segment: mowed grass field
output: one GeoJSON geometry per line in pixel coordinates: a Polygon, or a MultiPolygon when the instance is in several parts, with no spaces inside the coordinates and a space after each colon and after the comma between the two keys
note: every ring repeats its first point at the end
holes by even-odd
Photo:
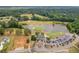
{"type": "Polygon", "coordinates": [[[45,18],[49,18],[48,17],[39,15],[40,14],[35,14],[35,16],[41,18],[41,19],[45,18]]]}
{"type": "Polygon", "coordinates": [[[21,17],[26,16],[30,19],[32,18],[32,14],[22,14],[20,15],[21,17]]]}
{"type": "MultiPolygon", "coordinates": [[[[25,24],[23,25],[30,24],[34,24],[32,25],[36,24],[34,25],[39,24],[63,24],[63,22],[57,21],[19,21],[19,24],[25,24]]],[[[26,16],[30,19],[34,16],[31,14],[22,14],[19,16],[26,16]]],[[[40,18],[43,19],[47,19],[49,17],[42,16],[38,14],[35,14],[35,16],[40,18]]]]}
{"type": "MultiPolygon", "coordinates": [[[[27,16],[30,20],[33,16],[32,14],[31,14],[23,14],[19,15],[22,17],[23,16],[27,16]]],[[[49,17],[38,15],[40,14],[35,14],[33,15],[40,18],[44,19],[42,18],[47,18],[49,17]]]]}
{"type": "Polygon", "coordinates": [[[47,34],[47,35],[50,39],[54,39],[58,37],[62,36],[66,33],[62,32],[50,32],[45,34],[47,34]]]}
{"type": "Polygon", "coordinates": [[[27,25],[33,24],[31,25],[42,24],[63,24],[63,22],[57,21],[19,21],[19,24],[25,25],[29,24],[27,25]]]}

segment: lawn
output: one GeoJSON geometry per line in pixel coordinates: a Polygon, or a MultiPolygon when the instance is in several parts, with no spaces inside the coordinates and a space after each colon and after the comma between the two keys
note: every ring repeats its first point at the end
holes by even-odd
{"type": "Polygon", "coordinates": [[[35,14],[35,16],[41,18],[42,19],[47,18],[49,17],[38,15],[40,14],[35,14]]]}
{"type": "Polygon", "coordinates": [[[37,27],[33,27],[33,30],[36,31],[43,31],[44,29],[44,28],[39,26],[37,27]]]}
{"type": "MultiPolygon", "coordinates": [[[[22,14],[19,16],[23,17],[21,16],[26,16],[30,19],[34,16],[31,14],[22,14]]],[[[34,14],[35,16],[43,19],[43,18],[47,18],[49,17],[42,16],[38,14],[34,14]]]]}
{"type": "Polygon", "coordinates": [[[27,16],[30,20],[32,18],[32,14],[22,14],[19,16],[23,17],[21,16],[27,16]]]}
{"type": "Polygon", "coordinates": [[[26,24],[30,25],[29,24],[35,25],[38,24],[63,24],[63,22],[57,21],[19,21],[19,24],[23,24],[28,25],[26,24]]]}
{"type": "Polygon", "coordinates": [[[49,32],[45,34],[51,39],[55,39],[57,37],[64,35],[66,33],[60,32],[49,32]]]}

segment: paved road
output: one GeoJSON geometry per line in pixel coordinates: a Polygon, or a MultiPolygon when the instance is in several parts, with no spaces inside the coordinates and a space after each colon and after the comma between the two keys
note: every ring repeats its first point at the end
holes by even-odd
{"type": "Polygon", "coordinates": [[[22,47],[18,48],[14,49],[16,50],[10,51],[7,53],[30,53],[29,49],[25,49],[22,47]]]}

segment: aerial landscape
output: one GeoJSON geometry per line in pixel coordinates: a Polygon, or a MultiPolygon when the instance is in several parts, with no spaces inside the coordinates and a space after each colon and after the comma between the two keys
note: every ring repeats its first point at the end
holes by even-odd
{"type": "Polygon", "coordinates": [[[79,6],[0,6],[0,53],[79,53],[79,6]]]}

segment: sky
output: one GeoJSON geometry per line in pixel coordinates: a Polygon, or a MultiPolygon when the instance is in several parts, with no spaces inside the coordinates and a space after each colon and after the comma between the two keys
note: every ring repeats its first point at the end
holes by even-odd
{"type": "Polygon", "coordinates": [[[79,0],[0,0],[0,6],[79,6],[79,0]]]}

